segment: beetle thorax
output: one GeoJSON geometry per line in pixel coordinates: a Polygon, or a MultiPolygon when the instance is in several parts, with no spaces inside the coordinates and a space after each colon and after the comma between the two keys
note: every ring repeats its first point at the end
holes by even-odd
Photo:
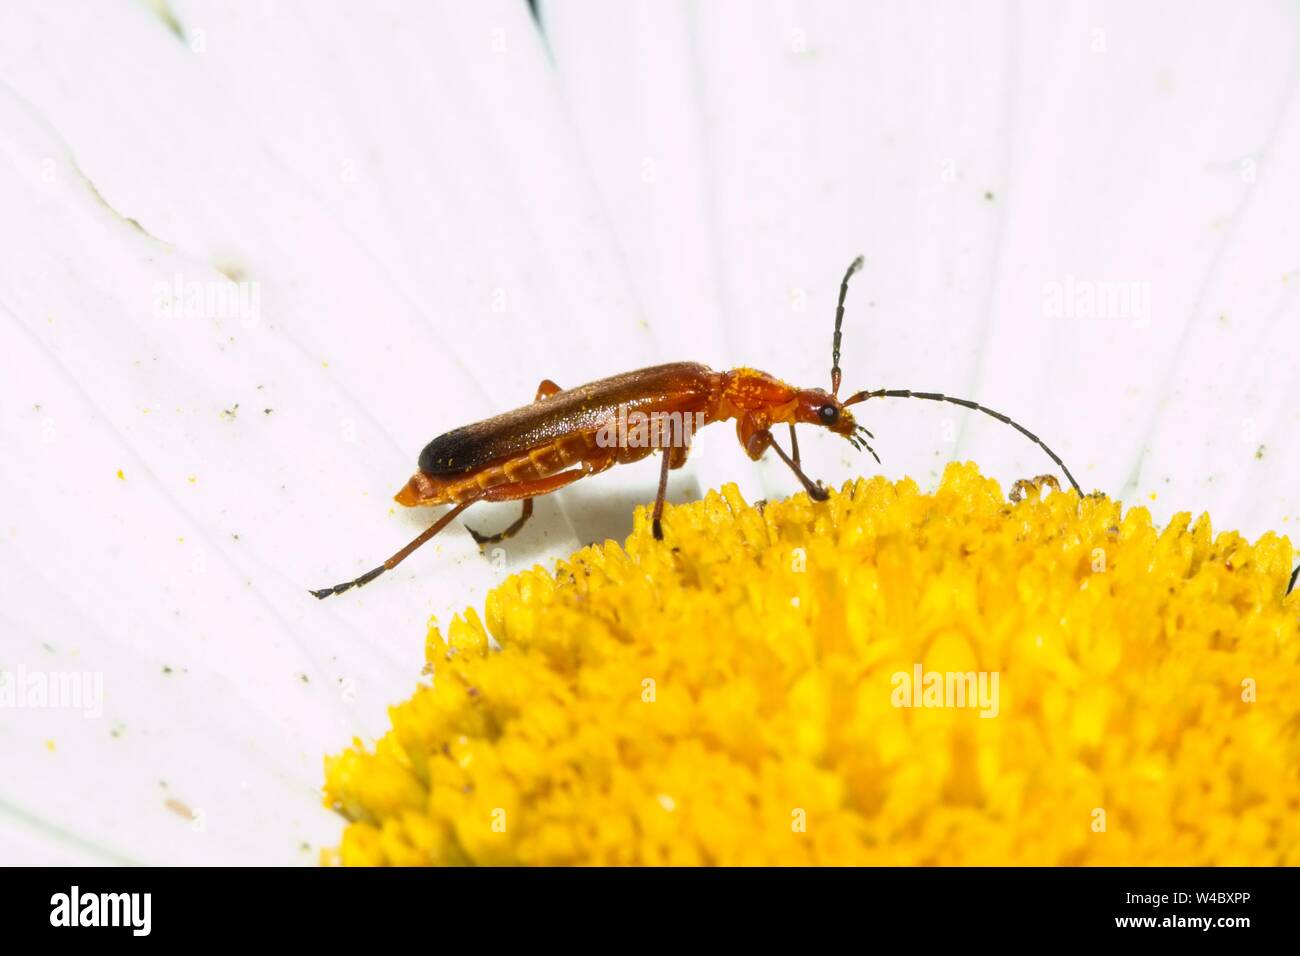
{"type": "Polygon", "coordinates": [[[758,416],[773,421],[782,421],[786,419],[784,411],[794,407],[798,390],[768,373],[748,368],[741,368],[723,373],[718,419],[727,419],[758,416]]]}

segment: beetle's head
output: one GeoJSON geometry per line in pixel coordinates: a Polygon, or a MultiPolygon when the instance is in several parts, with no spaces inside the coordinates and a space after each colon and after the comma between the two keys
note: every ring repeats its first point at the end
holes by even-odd
{"type": "Polygon", "coordinates": [[[853,415],[836,396],[821,388],[800,389],[796,396],[795,418],[797,423],[817,425],[845,438],[860,451],[865,445],[863,439],[873,437],[856,420],[853,415]]]}

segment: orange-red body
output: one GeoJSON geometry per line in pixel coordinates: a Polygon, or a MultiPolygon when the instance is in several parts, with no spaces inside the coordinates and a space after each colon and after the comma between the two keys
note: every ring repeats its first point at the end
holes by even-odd
{"type": "Polygon", "coordinates": [[[769,428],[781,424],[817,424],[850,438],[856,426],[852,416],[835,397],[821,389],[797,389],[761,371],[745,368],[720,373],[700,364],[682,362],[651,367],[565,390],[543,381],[535,403],[441,435],[424,448],[417,471],[394,499],[407,507],[483,500],[508,501],[544,494],[587,475],[648,457],[658,446],[670,457],[669,468],[680,468],[688,457],[689,439],[656,446],[609,440],[621,416],[687,416],[695,426],[735,419],[738,439],[751,457],[758,460],[768,446],[769,428]]]}

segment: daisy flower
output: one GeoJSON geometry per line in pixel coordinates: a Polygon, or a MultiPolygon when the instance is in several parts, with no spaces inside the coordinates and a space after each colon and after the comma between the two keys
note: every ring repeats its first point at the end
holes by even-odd
{"type": "MultiPolygon", "coordinates": [[[[1295,603],[1283,600],[1299,491],[1290,386],[1296,379],[1300,130],[1296,9],[1290,5],[706,3],[345,3],[122,2],[13,5],[0,36],[0,434],[0,582],[0,860],[21,863],[612,862],[1286,862],[1296,834],[1281,808],[1295,796],[1295,603]],[[1010,505],[1012,483],[1050,470],[1040,450],[1000,423],[947,405],[880,399],[858,408],[884,464],[823,433],[801,442],[806,471],[838,490],[826,504],[808,502],[779,461],[752,464],[725,428],[706,430],[669,486],[668,551],[645,533],[654,464],[618,469],[545,498],[521,534],[483,553],[458,522],[380,582],[320,604],[306,590],[362,573],[427,527],[431,514],[391,502],[433,436],[529,401],[543,377],[567,387],[665,360],[761,368],[799,385],[827,386],[834,301],[845,265],[861,252],[842,341],[845,387],[942,390],[1011,414],[1059,451],[1091,498],[1034,489],[1010,505]],[[894,674],[999,673],[999,713],[893,705],[894,674]]],[[[494,531],[518,511],[476,505],[469,525],[494,531]]]]}

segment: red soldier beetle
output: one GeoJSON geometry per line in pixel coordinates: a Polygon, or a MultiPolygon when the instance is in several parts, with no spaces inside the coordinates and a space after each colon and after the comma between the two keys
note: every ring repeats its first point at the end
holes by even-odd
{"type": "Polygon", "coordinates": [[[504,530],[490,537],[468,529],[479,545],[494,543],[514,535],[531,518],[533,498],[556,491],[579,479],[662,451],[662,462],[653,513],[653,536],[662,541],[661,522],[669,470],[680,468],[688,458],[690,429],[679,424],[694,421],[697,426],[735,419],[738,439],[751,459],[760,460],[769,448],[788,466],[812,499],[822,501],[830,494],[802,471],[795,426],[801,423],[825,428],[881,460],[867,441],[875,437],[857,422],[847,407],[875,398],[913,398],[948,403],[979,411],[1013,427],[1043,449],[1081,495],[1081,489],[1059,456],[1031,432],[1006,416],[977,403],[936,393],[899,389],[864,390],[840,400],[842,322],[849,279],[864,265],[861,255],[846,270],[839,292],[832,345],[831,391],[795,388],[758,369],[742,368],[718,373],[699,363],[673,363],[621,374],[569,390],[543,379],[533,404],[439,435],[422,450],[416,472],[394,498],[405,507],[453,504],[434,524],[381,565],[351,581],[309,593],[321,599],[362,585],[395,567],[476,502],[522,501],[521,516],[504,530]],[[646,434],[650,441],[608,440],[612,426],[634,414],[661,423],[646,434]],[[775,440],[771,428],[787,424],[792,447],[789,454],[775,440]]]}

